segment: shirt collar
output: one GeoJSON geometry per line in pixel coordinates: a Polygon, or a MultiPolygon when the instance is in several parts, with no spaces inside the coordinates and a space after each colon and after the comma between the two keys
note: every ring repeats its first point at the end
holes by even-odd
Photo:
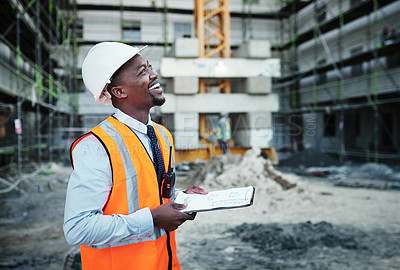
{"type": "Polygon", "coordinates": [[[138,131],[144,134],[147,134],[147,125],[153,125],[151,118],[149,113],[148,122],[146,125],[130,116],[126,114],[119,109],[117,109],[114,115],[119,121],[125,124],[129,127],[136,131],[138,131]]]}

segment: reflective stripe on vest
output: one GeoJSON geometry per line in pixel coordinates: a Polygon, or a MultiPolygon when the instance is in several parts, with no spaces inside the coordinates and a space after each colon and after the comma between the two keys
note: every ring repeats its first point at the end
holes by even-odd
{"type": "Polygon", "coordinates": [[[229,141],[231,138],[231,129],[229,119],[225,117],[221,117],[218,121],[218,127],[216,133],[216,138],[219,140],[229,141]]]}
{"type": "MultiPolygon", "coordinates": [[[[112,171],[113,187],[107,202],[103,209],[103,215],[122,214],[131,214],[140,209],[147,207],[152,209],[160,205],[159,190],[155,171],[152,161],[145,148],[134,132],[130,128],[113,117],[109,117],[90,131],[104,146],[109,156],[112,171]]],[[[81,245],[81,253],[83,269],[130,269],[134,267],[138,269],[168,269],[169,258],[167,248],[167,236],[165,230],[154,226],[154,233],[148,236],[139,239],[133,238],[127,240],[122,243],[109,244],[89,247],[81,245]]],[[[172,135],[163,127],[154,123],[156,135],[158,139],[166,168],[169,160],[169,147],[173,146],[172,135]]],[[[180,269],[176,254],[175,232],[170,232],[170,242],[172,253],[172,269],[180,269]]],[[[171,200],[163,198],[163,204],[171,200]]],[[[171,161],[175,165],[174,154],[171,161]]],[[[71,148],[71,153],[76,143],[71,148]]]]}

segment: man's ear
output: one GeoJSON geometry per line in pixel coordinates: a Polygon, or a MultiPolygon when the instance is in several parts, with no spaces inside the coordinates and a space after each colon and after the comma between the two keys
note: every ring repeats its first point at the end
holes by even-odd
{"type": "Polygon", "coordinates": [[[116,86],[114,87],[112,87],[110,92],[111,92],[112,95],[117,98],[121,98],[122,99],[127,97],[127,94],[123,88],[116,86]]]}

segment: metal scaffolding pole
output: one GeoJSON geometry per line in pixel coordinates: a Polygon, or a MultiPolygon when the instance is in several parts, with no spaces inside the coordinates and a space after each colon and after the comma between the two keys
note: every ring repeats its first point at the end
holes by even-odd
{"type": "MultiPolygon", "coordinates": [[[[21,57],[20,45],[21,41],[20,40],[20,24],[21,16],[20,11],[21,10],[17,9],[16,18],[16,36],[17,58],[17,74],[16,85],[17,89],[20,89],[20,80],[19,76],[20,74],[20,55],[21,57]]],[[[22,176],[22,155],[21,151],[22,147],[22,130],[17,131],[17,129],[15,129],[17,132],[17,166],[18,180],[20,180],[22,176]]],[[[22,103],[22,98],[19,94],[18,96],[17,105],[17,118],[19,122],[20,123],[21,123],[22,115],[21,111],[22,103]]],[[[17,5],[19,1],[17,0],[17,5]]]]}
{"type": "Polygon", "coordinates": [[[163,3],[163,30],[164,48],[164,56],[166,56],[168,52],[168,28],[167,17],[168,11],[167,0],[164,0],[163,3]]]}
{"type": "MultiPolygon", "coordinates": [[[[53,131],[53,123],[54,109],[49,109],[49,115],[48,134],[47,139],[48,145],[48,149],[49,153],[48,154],[49,162],[51,163],[53,159],[52,150],[54,140],[52,135],[53,131]]],[[[49,103],[53,103],[54,94],[53,75],[53,64],[52,55],[50,55],[49,60],[49,103]]],[[[49,35],[49,39],[51,43],[51,44],[55,44],[54,39],[53,31],[50,27],[49,35]]],[[[53,13],[53,7],[52,0],[49,4],[49,11],[50,17],[53,13]]]]}
{"type": "MultiPolygon", "coordinates": [[[[374,102],[375,106],[373,107],[374,111],[374,161],[377,162],[379,161],[379,118],[378,101],[378,97],[376,93],[374,96],[374,102]]],[[[374,0],[374,12],[375,18],[376,20],[378,15],[377,13],[378,7],[377,3],[378,4],[377,0],[374,0]]],[[[374,71],[374,74],[376,74],[376,71],[374,71]]]]}
{"type": "MultiPolygon", "coordinates": [[[[341,108],[339,116],[339,132],[340,152],[339,157],[340,155],[340,161],[343,162],[346,160],[345,134],[344,125],[345,127],[345,121],[343,105],[344,105],[344,91],[343,86],[344,82],[344,78],[342,75],[342,63],[343,59],[342,38],[342,30],[344,25],[342,7],[342,0],[339,0],[339,10],[340,16],[338,44],[339,52],[339,62],[338,71],[337,75],[339,80],[340,78],[340,84],[339,82],[338,87],[339,99],[341,108]]],[[[335,61],[335,59],[331,60],[335,61]]]]}
{"type": "MultiPolygon", "coordinates": [[[[36,19],[35,17],[36,21],[35,20],[36,26],[35,46],[36,52],[36,82],[37,90],[39,90],[35,93],[38,94],[37,92],[39,92],[39,98],[40,98],[42,90],[42,85],[41,62],[41,54],[40,33],[41,33],[40,26],[40,0],[36,0],[36,19]]],[[[42,161],[41,136],[41,123],[40,104],[36,102],[36,118],[37,124],[36,122],[37,129],[38,159],[39,169],[41,166],[42,161]]]]}
{"type": "MultiPolygon", "coordinates": [[[[300,85],[300,80],[298,72],[298,60],[297,47],[298,27],[298,23],[297,6],[295,1],[291,6],[293,16],[292,25],[291,29],[293,29],[292,40],[292,45],[290,49],[290,54],[291,62],[290,67],[291,73],[293,69],[296,74],[295,79],[292,85],[293,89],[292,90],[292,104],[291,104],[293,108],[297,108],[301,106],[300,85]]],[[[294,132],[294,135],[292,135],[292,145],[296,152],[303,149],[303,132],[294,132]]],[[[303,126],[302,114],[292,114],[293,118],[293,123],[297,126],[303,126]]]]}

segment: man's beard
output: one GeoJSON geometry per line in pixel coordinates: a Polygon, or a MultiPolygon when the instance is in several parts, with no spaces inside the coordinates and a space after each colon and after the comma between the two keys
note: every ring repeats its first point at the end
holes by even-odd
{"type": "Polygon", "coordinates": [[[152,101],[154,105],[159,106],[163,105],[164,104],[166,100],[164,96],[163,96],[159,98],[155,97],[156,96],[151,95],[152,97],[152,101]]]}

